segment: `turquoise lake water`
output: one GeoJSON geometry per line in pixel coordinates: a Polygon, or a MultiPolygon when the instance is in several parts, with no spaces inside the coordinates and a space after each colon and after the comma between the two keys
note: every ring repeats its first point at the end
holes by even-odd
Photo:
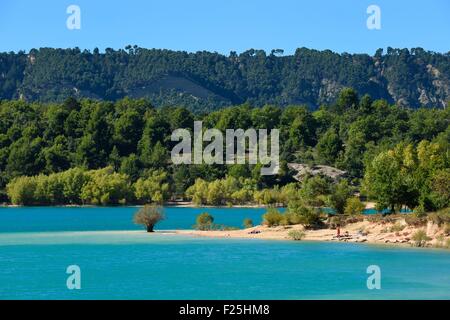
{"type": "MultiPolygon", "coordinates": [[[[166,231],[148,235],[130,222],[136,208],[0,208],[0,299],[335,299],[450,299],[450,252],[443,250],[402,248],[361,244],[225,239],[212,239],[175,235],[166,231]],[[66,267],[77,264],[81,270],[81,290],[68,290],[66,286],[66,267]],[[369,265],[378,265],[381,269],[381,290],[368,290],[366,284],[368,275],[365,271],[369,265]]],[[[228,209],[208,208],[219,223],[239,226],[245,217],[253,218],[255,222],[265,209],[228,209]]],[[[206,209],[170,208],[166,210],[167,219],[159,230],[191,227],[196,215],[206,209]]]]}
{"type": "MultiPolygon", "coordinates": [[[[136,225],[132,222],[133,215],[140,209],[136,207],[29,207],[7,208],[0,208],[0,232],[21,232],[44,231],[88,231],[111,230],[139,230],[143,228],[136,225]]],[[[167,219],[158,224],[157,229],[161,230],[176,229],[191,229],[195,222],[196,216],[203,212],[207,212],[213,215],[215,219],[215,223],[229,226],[242,227],[243,219],[248,218],[253,220],[254,224],[260,224],[262,215],[267,211],[263,208],[193,208],[165,207],[164,212],[167,219]]]]}

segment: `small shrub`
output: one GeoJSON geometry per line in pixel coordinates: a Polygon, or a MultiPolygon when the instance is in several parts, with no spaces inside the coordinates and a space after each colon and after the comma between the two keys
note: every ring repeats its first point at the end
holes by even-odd
{"type": "Polygon", "coordinates": [[[364,208],[365,210],[365,205],[356,197],[351,198],[347,199],[345,208],[344,213],[347,215],[353,216],[358,215],[362,215],[364,208]]]}
{"type": "Polygon", "coordinates": [[[405,227],[406,226],[399,224],[401,223],[396,222],[392,227],[391,225],[390,232],[398,232],[402,231],[405,227]]]}
{"type": "Polygon", "coordinates": [[[311,207],[307,205],[301,201],[295,200],[289,202],[287,211],[283,222],[288,225],[297,224],[301,224],[308,228],[313,228],[318,227],[323,224],[321,215],[320,211],[311,207]]]}
{"type": "Polygon", "coordinates": [[[377,213],[378,214],[371,214],[366,216],[365,219],[370,222],[375,223],[381,222],[383,218],[383,216],[382,215],[377,213]]]}
{"type": "Polygon", "coordinates": [[[414,246],[419,247],[423,247],[425,246],[427,242],[431,240],[431,238],[427,236],[426,232],[423,230],[418,230],[413,234],[412,239],[414,242],[414,246]]]}
{"type": "Polygon", "coordinates": [[[420,205],[420,206],[415,207],[413,211],[416,216],[420,218],[426,217],[426,211],[424,207],[425,206],[420,205]]]}
{"type": "Polygon", "coordinates": [[[284,225],[285,226],[299,224],[300,222],[299,216],[295,213],[288,210],[288,211],[283,214],[283,217],[280,223],[280,225],[284,225]]]}
{"type": "Polygon", "coordinates": [[[284,226],[289,226],[294,224],[296,223],[293,223],[290,216],[292,216],[287,212],[282,215],[282,218],[279,225],[284,226]]]}
{"type": "Polygon", "coordinates": [[[244,228],[249,229],[247,228],[252,228],[253,226],[253,221],[251,219],[247,218],[245,220],[244,218],[243,224],[244,228]]]}
{"type": "Polygon", "coordinates": [[[344,227],[346,224],[346,217],[341,215],[335,215],[330,218],[328,224],[331,229],[334,229],[338,227],[344,227]]]}
{"type": "Polygon", "coordinates": [[[450,223],[450,209],[446,208],[448,209],[441,210],[437,212],[431,213],[428,216],[428,220],[439,226],[440,226],[446,223],[450,223]]]}
{"type": "Polygon", "coordinates": [[[224,226],[220,226],[220,230],[225,231],[232,231],[239,230],[239,228],[238,227],[230,226],[222,225],[224,226]]]}
{"type": "Polygon", "coordinates": [[[289,238],[293,239],[294,240],[298,241],[302,240],[305,236],[305,232],[301,230],[290,230],[288,234],[289,238]]]}
{"type": "Polygon", "coordinates": [[[434,246],[438,248],[444,248],[446,247],[445,240],[445,239],[444,235],[440,235],[435,239],[437,240],[435,245],[434,246]]]}
{"type": "Polygon", "coordinates": [[[345,222],[347,224],[356,223],[358,222],[362,222],[364,220],[364,216],[362,215],[354,215],[346,217],[345,222]]]}
{"type": "Polygon", "coordinates": [[[214,217],[208,213],[206,212],[204,212],[197,216],[196,221],[196,223],[194,227],[195,229],[205,231],[212,230],[214,227],[214,217]]]}
{"type": "Polygon", "coordinates": [[[319,228],[324,225],[323,224],[323,218],[321,213],[319,210],[307,207],[305,207],[305,211],[304,209],[300,214],[300,224],[301,224],[306,228],[319,228]]]}
{"type": "Polygon", "coordinates": [[[398,215],[390,214],[388,215],[382,216],[381,222],[382,224],[395,223],[399,218],[399,216],[398,215]]]}
{"type": "Polygon", "coordinates": [[[450,236],[450,223],[447,223],[444,228],[444,233],[446,236],[450,236]]]}
{"type": "Polygon", "coordinates": [[[282,214],[277,209],[273,208],[269,208],[267,212],[262,217],[265,224],[270,227],[282,225],[281,224],[284,218],[282,214]]]}
{"type": "Polygon", "coordinates": [[[409,214],[405,215],[405,221],[408,225],[413,226],[421,226],[425,225],[427,220],[426,217],[422,217],[418,216],[414,213],[409,214]]]}

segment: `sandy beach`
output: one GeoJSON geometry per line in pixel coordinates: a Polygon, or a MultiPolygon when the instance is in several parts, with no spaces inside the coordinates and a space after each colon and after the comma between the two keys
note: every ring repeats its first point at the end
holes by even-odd
{"type": "Polygon", "coordinates": [[[306,230],[300,225],[269,227],[260,225],[247,229],[224,231],[175,230],[174,232],[178,234],[207,237],[232,238],[245,238],[275,240],[288,240],[292,239],[289,235],[290,230],[300,230],[305,233],[303,241],[325,241],[370,243],[375,244],[395,244],[409,246],[414,244],[412,237],[415,232],[419,230],[425,230],[428,236],[431,240],[427,242],[426,247],[435,247],[446,243],[450,238],[449,236],[444,234],[443,228],[429,222],[426,226],[416,227],[407,225],[403,218],[395,223],[382,223],[365,221],[348,224],[340,229],[340,237],[337,237],[337,231],[334,229],[328,229],[306,230]],[[404,226],[401,231],[395,231],[391,230],[392,226],[399,225],[404,226]]]}

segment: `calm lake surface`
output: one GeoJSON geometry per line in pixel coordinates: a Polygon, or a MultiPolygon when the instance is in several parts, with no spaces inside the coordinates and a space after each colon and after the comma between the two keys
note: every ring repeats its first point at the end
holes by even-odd
{"type": "MultiPolygon", "coordinates": [[[[44,231],[89,231],[112,230],[142,230],[142,227],[133,223],[133,215],[140,209],[136,207],[18,207],[16,208],[0,208],[0,232],[21,232],[44,231]]],[[[263,208],[195,208],[165,207],[164,212],[167,218],[156,226],[158,230],[191,229],[195,223],[197,215],[203,212],[207,212],[213,215],[215,223],[229,226],[242,227],[243,219],[248,218],[253,220],[254,224],[260,224],[262,215],[267,211],[263,208]]]]}
{"type": "MultiPolygon", "coordinates": [[[[450,252],[445,250],[401,248],[360,244],[199,238],[176,235],[166,232],[147,234],[131,222],[132,215],[138,209],[129,207],[103,208],[42,208],[0,208],[0,299],[309,299],[450,299],[450,252]],[[378,265],[381,269],[381,290],[368,290],[366,284],[368,275],[365,271],[369,265],[378,265]],[[70,265],[78,265],[81,269],[81,290],[68,290],[66,268],[70,265]]],[[[214,215],[216,223],[240,226],[244,218],[251,218],[257,224],[264,209],[218,208],[166,208],[166,220],[159,226],[160,230],[190,228],[195,222],[195,216],[205,210],[214,215]]]]}

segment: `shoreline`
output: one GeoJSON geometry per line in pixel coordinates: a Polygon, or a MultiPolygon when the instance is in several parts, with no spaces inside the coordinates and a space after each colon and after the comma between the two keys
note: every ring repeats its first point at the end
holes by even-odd
{"type": "Polygon", "coordinates": [[[444,235],[443,230],[437,226],[431,223],[421,227],[408,226],[403,221],[404,229],[401,231],[389,231],[396,223],[377,223],[364,221],[349,224],[341,228],[341,238],[336,236],[337,231],[334,229],[325,229],[308,230],[300,225],[269,227],[260,225],[245,229],[233,230],[214,230],[210,231],[190,230],[171,230],[174,234],[216,238],[278,240],[301,241],[334,242],[361,243],[380,245],[392,245],[406,247],[415,247],[415,242],[412,238],[413,234],[419,230],[425,230],[430,239],[423,247],[432,248],[450,249],[444,245],[449,241],[450,237],[444,235]],[[304,237],[300,240],[294,240],[289,235],[289,231],[300,231],[304,232],[304,237]],[[443,237],[440,243],[439,236],[443,237]],[[344,235],[348,232],[348,236],[344,235]]]}
{"type": "MultiPolygon", "coordinates": [[[[48,207],[53,207],[72,208],[70,207],[79,208],[84,208],[101,207],[105,208],[112,207],[135,207],[139,208],[144,206],[144,204],[136,204],[114,205],[109,205],[101,206],[103,205],[81,204],[73,204],[51,205],[22,205],[6,204],[2,203],[4,204],[0,204],[0,208],[16,208],[39,207],[43,208],[48,207]]],[[[252,208],[267,208],[270,206],[266,205],[253,204],[237,205],[228,206],[226,205],[196,205],[191,202],[169,202],[161,205],[161,207],[168,207],[191,208],[252,208]]],[[[282,206],[278,206],[275,208],[285,208],[282,206]]]]}
{"type": "Polygon", "coordinates": [[[345,239],[338,240],[334,236],[333,230],[329,229],[313,230],[309,230],[306,235],[302,240],[295,240],[285,235],[287,231],[294,230],[302,230],[297,224],[291,228],[285,228],[281,227],[269,228],[262,226],[257,226],[252,228],[246,229],[227,231],[202,231],[187,229],[164,229],[156,230],[152,233],[148,233],[144,230],[87,230],[47,231],[0,233],[0,238],[4,235],[8,236],[12,235],[17,236],[22,236],[30,233],[38,236],[37,240],[42,237],[64,237],[105,235],[134,236],[138,235],[147,237],[156,236],[180,236],[196,238],[224,239],[247,240],[280,241],[287,242],[325,243],[329,242],[338,243],[348,243],[397,248],[403,248],[431,250],[442,250],[450,254],[450,246],[436,246],[431,242],[422,247],[411,245],[411,242],[391,241],[379,241],[372,239],[368,240],[363,238],[345,239]],[[247,234],[251,231],[257,229],[263,232],[259,234],[247,234]]]}
{"type": "MultiPolygon", "coordinates": [[[[190,201],[171,201],[161,204],[162,207],[196,208],[267,208],[271,207],[280,208],[286,208],[286,206],[278,206],[259,204],[252,204],[230,205],[197,205],[190,201]]],[[[145,205],[143,204],[106,205],[78,204],[42,205],[37,204],[35,205],[20,205],[4,203],[0,203],[0,208],[15,208],[38,207],[66,207],[68,208],[73,207],[77,208],[90,207],[142,207],[145,205]]],[[[373,202],[365,202],[365,209],[374,209],[375,206],[373,202]]]]}
{"type": "MultiPolygon", "coordinates": [[[[445,224],[438,225],[434,224],[431,220],[426,223],[419,226],[409,225],[405,216],[398,215],[388,221],[376,219],[363,218],[356,222],[352,222],[345,225],[340,228],[340,237],[337,237],[337,230],[330,227],[318,229],[306,229],[301,225],[291,225],[271,227],[260,225],[245,229],[217,230],[202,231],[193,229],[161,230],[158,232],[171,232],[175,234],[203,237],[276,240],[303,241],[344,242],[379,244],[392,244],[402,246],[417,246],[417,242],[414,236],[420,229],[426,239],[420,241],[420,246],[450,249],[450,235],[448,229],[445,224]],[[296,230],[297,234],[301,234],[300,239],[294,239],[289,233],[296,230]]],[[[190,202],[178,202],[165,204],[169,208],[219,208],[223,209],[244,208],[266,208],[266,206],[254,205],[228,206],[197,206],[190,202]]],[[[105,206],[83,205],[63,205],[61,206],[47,206],[48,207],[73,208],[109,208],[105,206]]],[[[0,206],[0,208],[26,208],[29,206],[23,206],[12,205],[8,206],[0,206]]],[[[118,208],[122,207],[138,208],[143,206],[135,205],[129,205],[127,206],[113,206],[118,208]]],[[[45,206],[40,207],[45,210],[45,206]]]]}

